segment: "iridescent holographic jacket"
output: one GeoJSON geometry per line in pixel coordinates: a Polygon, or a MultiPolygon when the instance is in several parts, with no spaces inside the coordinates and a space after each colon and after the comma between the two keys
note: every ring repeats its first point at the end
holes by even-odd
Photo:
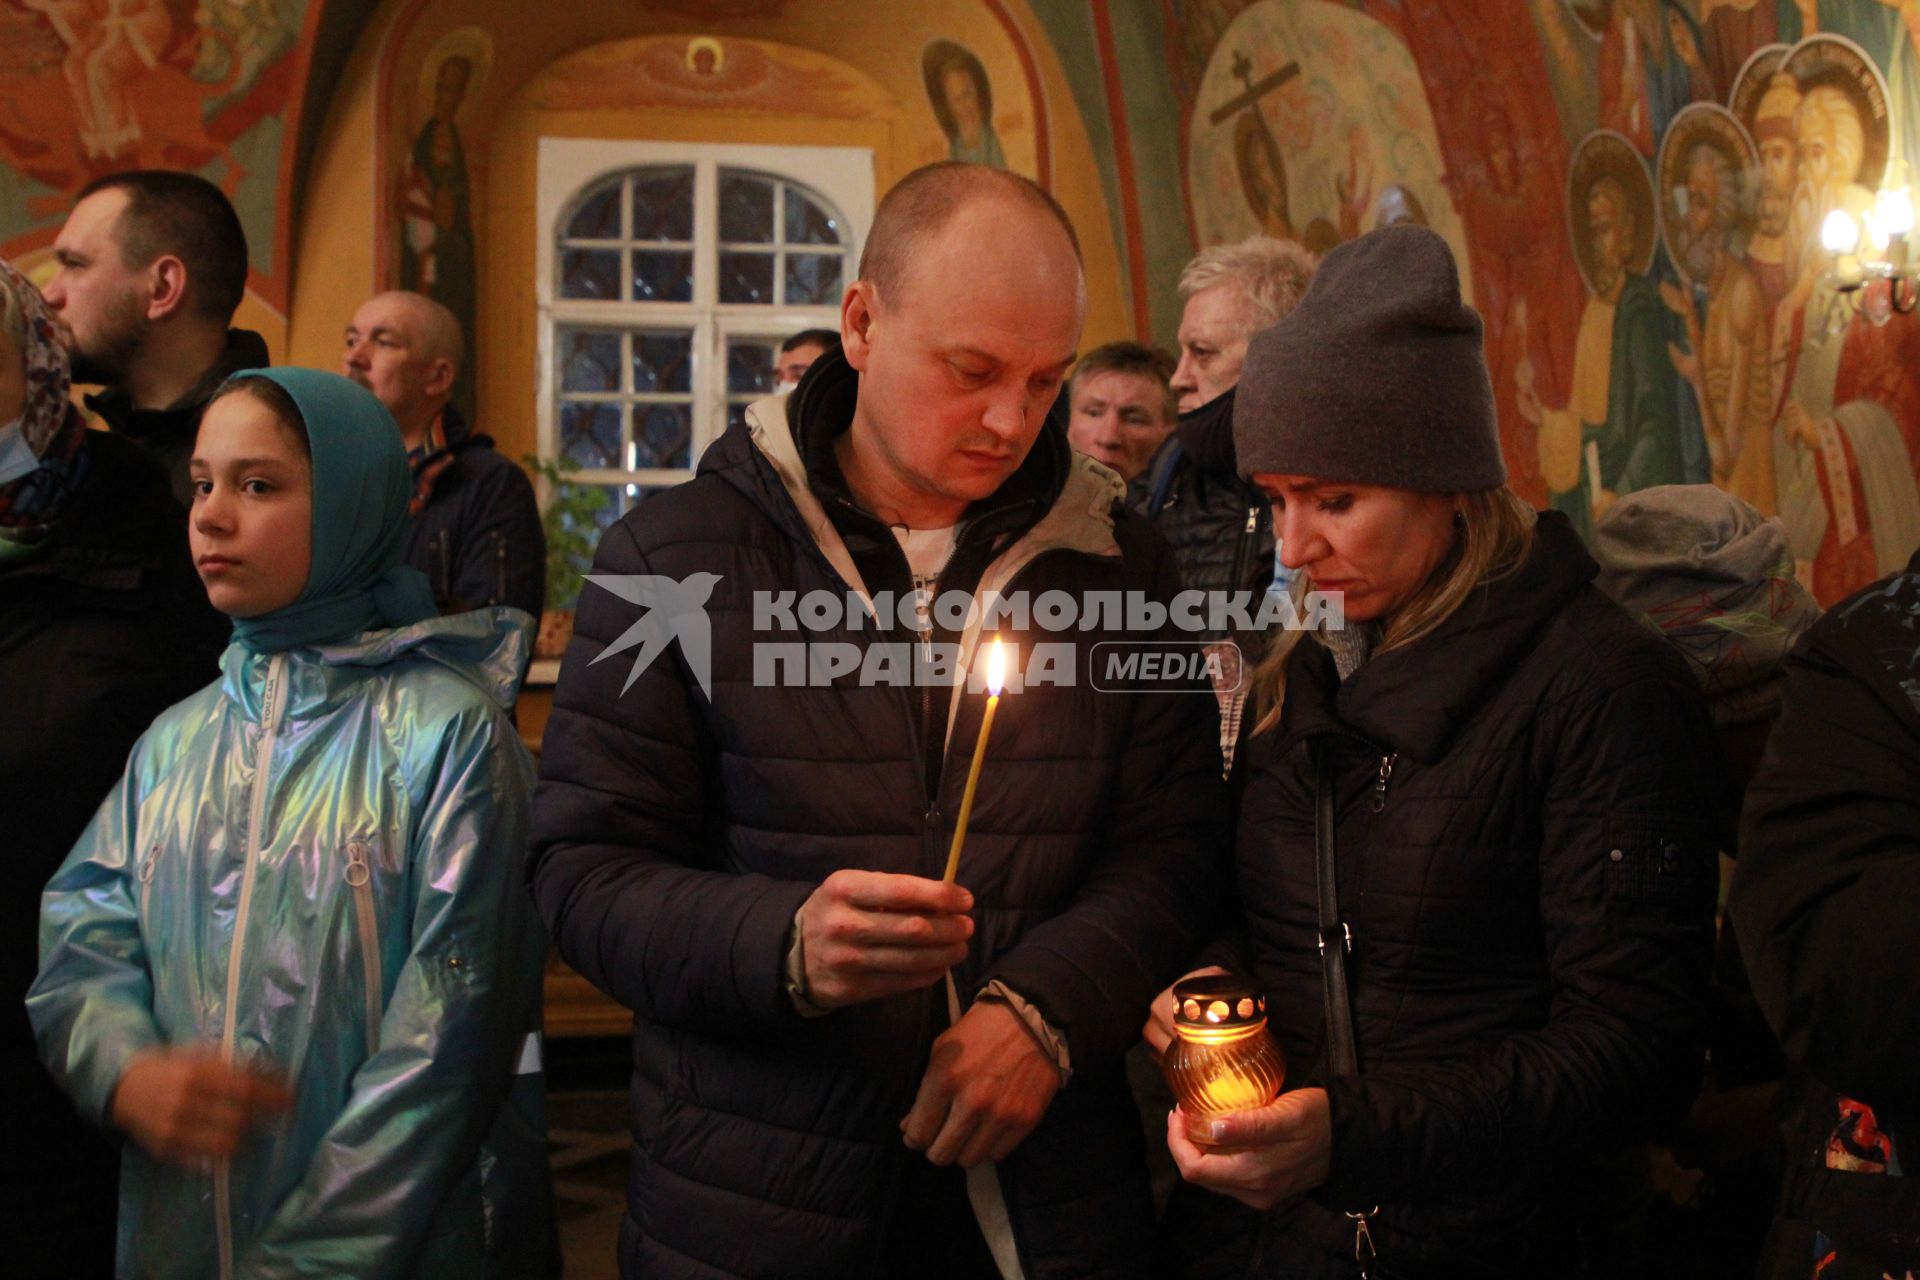
{"type": "Polygon", "coordinates": [[[257,1129],[233,1158],[201,1172],[159,1162],[129,1141],[122,1162],[118,1266],[121,1277],[526,1276],[545,1272],[551,1225],[536,1030],[544,939],[523,879],[532,767],[507,714],[528,643],[525,615],[501,608],[367,633],[354,641],[259,656],[236,644],[223,655],[224,678],[163,713],[134,748],[125,774],[48,887],[42,904],[40,973],[27,1001],[43,1060],[87,1115],[106,1125],[112,1093],[131,1058],[153,1045],[215,1044],[234,1058],[286,1073],[296,1098],[292,1112],[257,1129]]]}

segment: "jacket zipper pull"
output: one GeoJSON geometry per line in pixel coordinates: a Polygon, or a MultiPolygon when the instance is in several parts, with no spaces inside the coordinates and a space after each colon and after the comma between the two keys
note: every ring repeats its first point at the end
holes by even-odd
{"type": "Polygon", "coordinates": [[[1257,520],[1259,508],[1252,505],[1248,510],[1244,533],[1250,535],[1255,532],[1257,525],[1257,520]]]}
{"type": "Polygon", "coordinates": [[[1391,777],[1398,753],[1394,752],[1381,757],[1373,795],[1370,802],[1371,811],[1375,813],[1384,811],[1391,777]]]}

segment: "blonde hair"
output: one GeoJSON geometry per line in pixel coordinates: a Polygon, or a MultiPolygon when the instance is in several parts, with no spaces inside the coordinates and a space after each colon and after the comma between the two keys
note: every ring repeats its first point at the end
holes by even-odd
{"type": "MultiPolygon", "coordinates": [[[[1374,656],[1412,645],[1437,630],[1480,587],[1500,580],[1518,570],[1531,550],[1537,512],[1504,485],[1455,495],[1457,536],[1453,547],[1424,584],[1385,621],[1384,633],[1372,652],[1374,656]]],[[[1307,632],[1292,629],[1281,631],[1253,673],[1249,693],[1257,734],[1266,732],[1278,724],[1285,698],[1285,671],[1289,656],[1307,632]]],[[[1296,606],[1310,588],[1305,573],[1292,586],[1296,606]]]]}
{"type": "Polygon", "coordinates": [[[1183,268],[1177,287],[1183,301],[1212,286],[1229,281],[1236,284],[1258,314],[1256,329],[1269,327],[1293,311],[1309,286],[1318,259],[1299,243],[1256,235],[1235,243],[1205,248],[1183,268]]]}

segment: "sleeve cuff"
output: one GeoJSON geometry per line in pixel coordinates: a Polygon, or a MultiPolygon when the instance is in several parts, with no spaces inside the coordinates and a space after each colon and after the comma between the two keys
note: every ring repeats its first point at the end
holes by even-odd
{"type": "Polygon", "coordinates": [[[817,1005],[810,999],[807,989],[803,937],[797,910],[790,926],[791,941],[785,953],[784,966],[784,987],[795,1010],[801,1017],[818,1018],[833,1011],[829,1008],[817,1005]]]}
{"type": "Polygon", "coordinates": [[[1004,1004],[1015,1014],[1040,1047],[1051,1059],[1059,1072],[1062,1087],[1068,1083],[1072,1075],[1070,1053],[1066,1039],[1034,1006],[1000,980],[996,979],[989,982],[976,997],[976,1002],[982,1001],[1004,1004]]]}

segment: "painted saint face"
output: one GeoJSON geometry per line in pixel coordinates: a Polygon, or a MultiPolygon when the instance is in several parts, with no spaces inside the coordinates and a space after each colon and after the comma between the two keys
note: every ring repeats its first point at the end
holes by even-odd
{"type": "Polygon", "coordinates": [[[1623,279],[1631,251],[1633,228],[1629,217],[1620,209],[1618,199],[1609,191],[1603,188],[1591,193],[1588,200],[1588,225],[1592,256],[1595,289],[1603,296],[1611,295],[1623,279]]]}
{"type": "Polygon", "coordinates": [[[946,69],[941,76],[942,89],[957,130],[963,141],[971,145],[977,142],[982,132],[984,117],[981,101],[972,77],[964,68],[954,66],[946,69]]]}
{"type": "Polygon", "coordinates": [[[1792,205],[1792,195],[1797,179],[1796,153],[1793,143],[1784,137],[1770,136],[1759,144],[1762,183],[1757,213],[1758,228],[1765,235],[1781,235],[1787,231],[1792,205]]]}

